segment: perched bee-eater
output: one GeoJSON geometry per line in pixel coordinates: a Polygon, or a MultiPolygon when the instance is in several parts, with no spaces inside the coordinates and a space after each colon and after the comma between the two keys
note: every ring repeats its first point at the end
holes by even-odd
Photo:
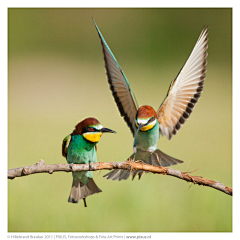
{"type": "MultiPolygon", "coordinates": [[[[160,135],[165,135],[169,141],[174,133],[175,136],[182,126],[189,117],[202,92],[206,73],[208,32],[208,27],[204,27],[191,54],[178,74],[172,81],[168,91],[167,95],[156,113],[152,107],[144,105],[139,108],[132,89],[125,75],[112,52],[103,37],[94,20],[93,20],[99,35],[101,41],[102,49],[104,56],[106,71],[110,88],[121,115],[124,119],[129,127],[135,139],[133,147],[134,153],[130,158],[136,161],[141,160],[148,164],[159,166],[168,166],[183,162],[169,156],[157,149],[157,145],[160,135]]],[[[112,171],[104,176],[106,179],[117,180],[128,179],[130,172],[126,170],[117,170],[112,171]]],[[[133,171],[133,179],[138,172],[139,180],[143,171],[133,171]]]]}
{"type": "MultiPolygon", "coordinates": [[[[93,118],[87,118],[77,124],[73,132],[69,135],[64,138],[62,145],[62,154],[66,159],[68,163],[81,164],[88,164],[97,162],[96,145],[99,141],[103,133],[108,132],[113,133],[117,133],[114,131],[103,127],[97,119],[93,118]]],[[[94,182],[93,177],[92,171],[84,171],[80,172],[72,172],[73,180],[72,187],[68,201],[74,203],[78,203],[79,199],[83,199],[85,208],[87,207],[85,198],[93,194],[97,193],[101,191],[94,182]]]]}

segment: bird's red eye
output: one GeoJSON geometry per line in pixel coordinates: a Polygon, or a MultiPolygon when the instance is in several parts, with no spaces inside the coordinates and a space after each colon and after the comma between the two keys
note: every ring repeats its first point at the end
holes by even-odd
{"type": "Polygon", "coordinates": [[[94,129],[92,128],[89,129],[92,131],[94,131],[94,129]]]}

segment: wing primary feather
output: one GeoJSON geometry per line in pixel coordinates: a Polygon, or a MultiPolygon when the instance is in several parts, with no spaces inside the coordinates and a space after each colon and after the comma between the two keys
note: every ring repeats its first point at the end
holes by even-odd
{"type": "Polygon", "coordinates": [[[167,95],[157,111],[157,114],[159,123],[160,133],[165,135],[170,141],[172,134],[176,135],[191,114],[193,109],[201,95],[203,89],[207,68],[206,70],[208,52],[207,54],[208,44],[208,27],[204,26],[194,47],[189,57],[177,75],[173,80],[170,85],[167,95]],[[172,124],[168,124],[170,123],[170,118],[172,124]],[[171,116],[174,115],[174,118],[171,116]]]}
{"type": "Polygon", "coordinates": [[[102,35],[97,25],[93,19],[96,28],[101,41],[102,49],[104,57],[106,72],[111,91],[118,108],[121,115],[124,119],[129,127],[134,137],[135,134],[135,126],[134,128],[135,121],[135,117],[137,112],[138,106],[135,96],[129,83],[125,75],[108,45],[102,35]]]}

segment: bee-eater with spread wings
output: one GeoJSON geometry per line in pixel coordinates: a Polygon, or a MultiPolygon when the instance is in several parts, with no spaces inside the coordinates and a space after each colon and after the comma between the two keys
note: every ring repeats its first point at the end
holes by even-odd
{"type": "MultiPolygon", "coordinates": [[[[152,107],[144,105],[139,108],[132,89],[125,75],[117,61],[98,28],[94,20],[93,20],[100,38],[105,62],[106,71],[110,88],[121,115],[124,119],[129,127],[135,139],[133,147],[134,153],[130,158],[136,161],[141,160],[148,164],[159,166],[168,166],[183,162],[180,160],[170,157],[158,149],[157,145],[160,135],[164,135],[171,141],[172,135],[176,135],[182,126],[189,117],[203,90],[204,81],[206,76],[206,72],[208,40],[208,27],[204,27],[188,59],[176,77],[172,81],[168,91],[167,95],[156,113],[152,107]]],[[[115,180],[129,179],[130,171],[117,169],[103,176],[108,179],[115,180]]],[[[138,172],[139,180],[144,171],[134,171],[133,179],[138,172]]]]}
{"type": "MultiPolygon", "coordinates": [[[[112,133],[116,133],[115,131],[105,128],[104,128],[96,118],[87,118],[82,121],[76,125],[75,130],[69,135],[64,138],[62,145],[62,155],[66,158],[68,163],[81,164],[97,163],[96,145],[99,141],[103,133],[108,132],[112,133]]],[[[85,208],[87,207],[85,198],[93,194],[97,193],[101,191],[94,182],[93,177],[92,171],[82,171],[80,172],[72,172],[73,180],[71,192],[69,197],[68,202],[77,203],[79,202],[79,199],[83,199],[85,208]]]]}

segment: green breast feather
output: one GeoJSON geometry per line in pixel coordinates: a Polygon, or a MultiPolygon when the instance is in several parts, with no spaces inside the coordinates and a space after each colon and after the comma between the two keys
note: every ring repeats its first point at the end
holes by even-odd
{"type": "MultiPolygon", "coordinates": [[[[97,161],[97,157],[95,147],[96,143],[92,143],[88,141],[87,141],[80,135],[73,135],[75,136],[70,136],[71,139],[69,141],[69,136],[66,137],[63,142],[65,142],[65,148],[67,152],[67,161],[70,165],[70,163],[81,164],[88,164],[91,162],[96,163],[97,161]]],[[[86,184],[88,182],[88,178],[93,178],[93,176],[92,171],[86,171],[82,172],[74,172],[72,173],[74,180],[79,179],[84,183],[86,184]]]]}

